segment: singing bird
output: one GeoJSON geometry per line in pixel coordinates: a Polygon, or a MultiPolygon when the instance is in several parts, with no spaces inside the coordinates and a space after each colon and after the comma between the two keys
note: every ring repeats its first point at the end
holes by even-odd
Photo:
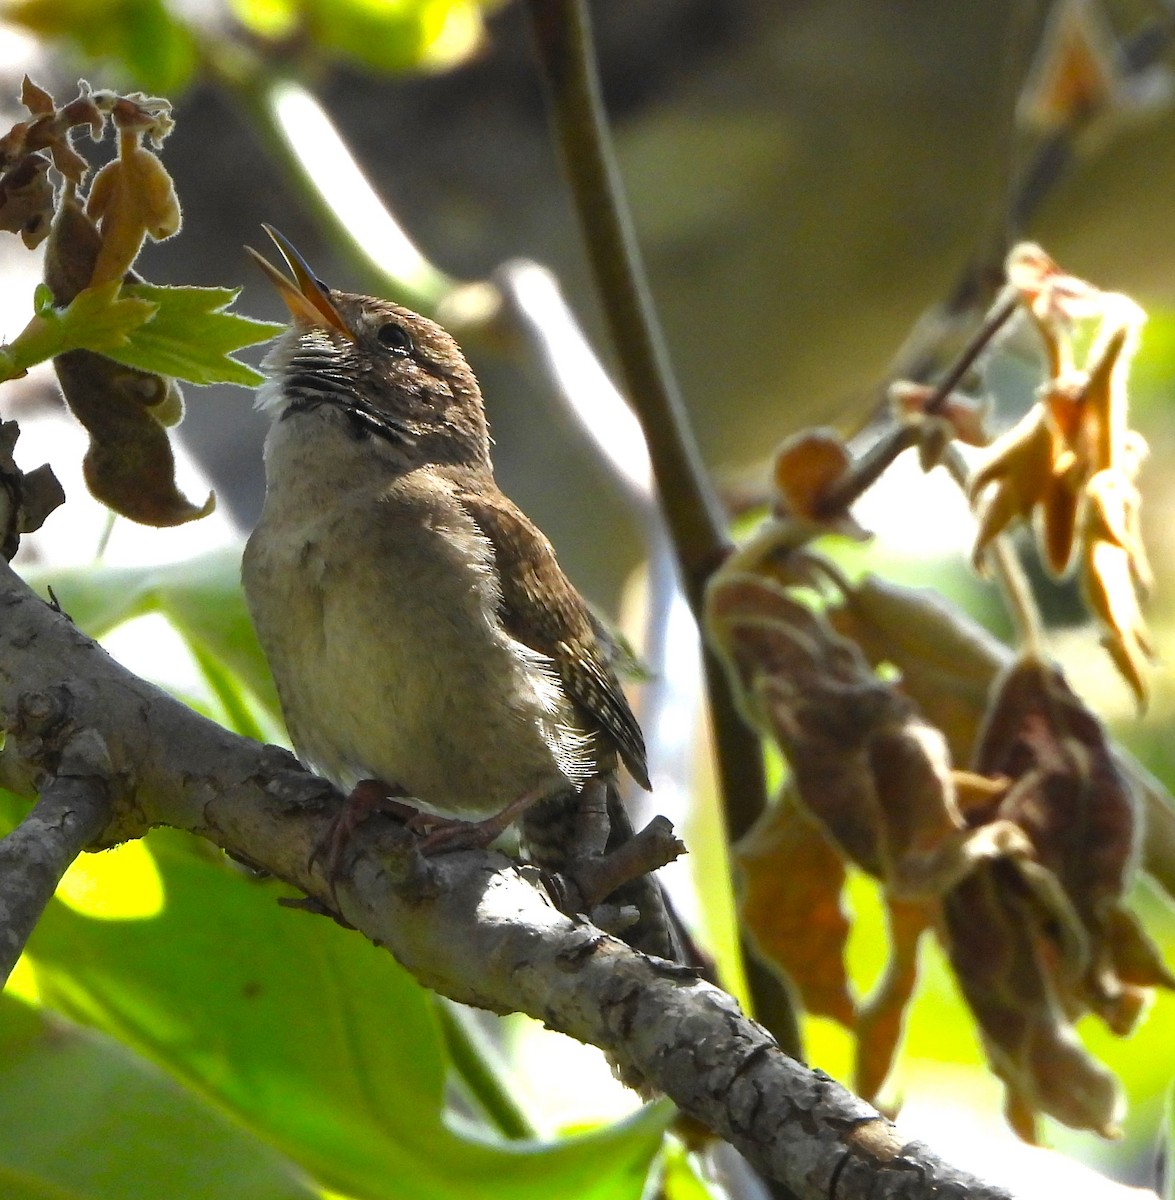
{"type": "MultiPolygon", "coordinates": [[[[446,821],[473,822],[451,842],[485,844],[516,819],[531,855],[542,867],[562,868],[578,804],[606,798],[611,847],[632,834],[615,786],[620,762],[643,788],[649,787],[642,734],[612,667],[615,645],[561,569],[548,539],[499,489],[491,465],[487,424],[479,384],[454,339],[440,325],[391,301],[327,288],[283,235],[265,225],[286,262],[290,277],[251,250],[291,311],[292,323],[267,355],[257,404],[272,420],[265,444],[266,491],[262,514],[244,552],[243,581],[249,609],[274,677],[290,737],[301,760],[347,792],[369,780],[446,821]]],[[[657,884],[637,879],[616,899],[639,908],[639,922],[625,936],[640,948],[672,958],[678,951],[657,884]]]]}

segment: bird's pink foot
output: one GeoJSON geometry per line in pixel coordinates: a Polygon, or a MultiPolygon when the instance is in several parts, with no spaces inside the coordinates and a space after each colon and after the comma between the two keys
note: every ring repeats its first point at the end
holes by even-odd
{"type": "Polygon", "coordinates": [[[423,835],[418,847],[423,855],[430,855],[464,849],[484,848],[492,842],[529,807],[543,796],[541,792],[531,792],[510,803],[499,812],[479,821],[466,821],[419,812],[408,823],[409,828],[423,835]]]}
{"type": "Polygon", "coordinates": [[[333,890],[346,845],[358,827],[376,811],[382,811],[409,823],[419,811],[400,801],[408,793],[397,785],[390,785],[374,779],[366,779],[358,782],[331,823],[324,837],[314,846],[309,861],[309,867],[321,860],[324,873],[333,890]]]}

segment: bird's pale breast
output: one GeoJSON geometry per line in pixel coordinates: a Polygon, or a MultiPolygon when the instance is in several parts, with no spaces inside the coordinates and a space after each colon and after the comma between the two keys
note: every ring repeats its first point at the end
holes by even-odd
{"type": "MultiPolygon", "coordinates": [[[[558,763],[591,758],[589,744],[545,659],[508,638],[497,616],[498,594],[492,569],[492,548],[440,479],[423,469],[375,484],[359,478],[335,490],[328,503],[271,481],[263,515],[245,553],[244,576],[251,612],[274,675],[292,739],[301,758],[344,788],[370,776],[401,787],[420,803],[448,815],[494,812],[527,793],[557,791],[568,783],[558,763]]],[[[283,471],[278,479],[295,481],[306,476],[283,471]]]]}

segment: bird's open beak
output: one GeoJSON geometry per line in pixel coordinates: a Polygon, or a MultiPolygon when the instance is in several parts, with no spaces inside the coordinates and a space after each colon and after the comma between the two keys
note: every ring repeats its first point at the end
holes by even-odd
{"type": "Polygon", "coordinates": [[[292,274],[293,279],[289,278],[252,247],[245,247],[269,278],[288,307],[295,322],[314,325],[334,330],[354,341],[354,335],[337,310],[325,286],[319,282],[299,252],[281,233],[268,224],[263,224],[264,229],[276,245],[292,274]]]}

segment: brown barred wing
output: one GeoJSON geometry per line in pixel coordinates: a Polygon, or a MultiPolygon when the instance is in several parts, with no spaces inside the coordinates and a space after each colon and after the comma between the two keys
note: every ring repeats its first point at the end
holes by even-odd
{"type": "Polygon", "coordinates": [[[611,748],[617,751],[634,779],[645,789],[650,789],[643,736],[611,665],[609,650],[597,634],[597,626],[585,601],[563,573],[548,539],[508,498],[495,489],[461,492],[460,502],[493,546],[500,570],[503,624],[512,637],[554,661],[568,694],[611,748]]]}

